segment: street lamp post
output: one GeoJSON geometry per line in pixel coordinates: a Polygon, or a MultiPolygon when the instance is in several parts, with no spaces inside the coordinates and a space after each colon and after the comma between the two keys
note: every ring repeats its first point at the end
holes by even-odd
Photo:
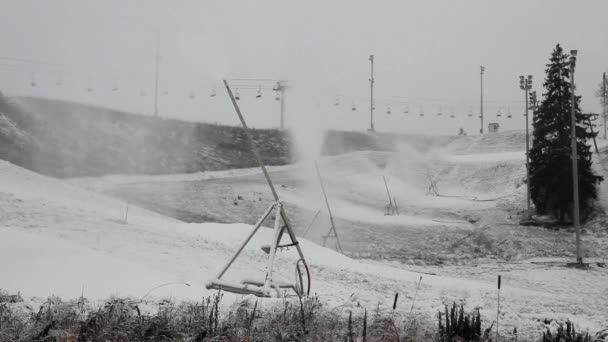
{"type": "Polygon", "coordinates": [[[159,53],[158,40],[157,41],[156,51],[155,58],[155,73],[154,94],[154,116],[158,116],[159,115],[158,106],[158,96],[159,74],[159,67],[160,57],[159,53]]]}
{"type": "Polygon", "coordinates": [[[371,69],[371,75],[369,80],[370,82],[370,129],[368,129],[372,132],[375,131],[373,119],[374,105],[374,85],[375,81],[374,76],[374,56],[373,54],[369,56],[369,58],[371,69]]]}
{"type": "Polygon", "coordinates": [[[576,240],[576,257],[577,263],[582,264],[583,260],[581,248],[580,229],[579,195],[578,176],[578,161],[577,144],[576,129],[575,106],[575,97],[574,74],[577,54],[577,50],[570,50],[570,76],[571,98],[571,150],[572,166],[573,188],[573,199],[574,203],[573,212],[573,219],[575,228],[576,240]]]}
{"type": "Polygon", "coordinates": [[[485,66],[480,66],[480,126],[480,134],[483,134],[483,75],[485,70],[485,66]]]}
{"type": "Polygon", "coordinates": [[[527,217],[529,221],[532,217],[531,210],[530,177],[530,167],[529,160],[530,162],[529,153],[529,124],[528,115],[529,111],[528,104],[528,92],[532,87],[532,75],[528,75],[527,78],[520,76],[520,89],[525,90],[525,117],[526,139],[526,174],[527,196],[527,217]]]}
{"type": "Polygon", "coordinates": [[[606,74],[604,71],[602,81],[602,98],[603,100],[602,113],[604,125],[604,138],[606,141],[607,137],[607,129],[606,124],[608,112],[607,114],[607,100],[608,92],[607,85],[606,74]]]}

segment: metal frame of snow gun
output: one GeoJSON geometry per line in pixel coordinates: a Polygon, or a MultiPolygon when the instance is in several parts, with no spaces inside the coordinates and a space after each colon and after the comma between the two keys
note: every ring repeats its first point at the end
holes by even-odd
{"type": "Polygon", "coordinates": [[[389,200],[389,204],[385,207],[387,211],[386,211],[385,215],[395,215],[399,216],[399,211],[397,206],[396,201],[391,195],[389,189],[386,179],[384,175],[382,175],[382,176],[387,194],[389,200]]]}
{"type": "Polygon", "coordinates": [[[315,160],[315,166],[318,178],[322,191],[330,220],[330,228],[326,235],[322,236],[323,242],[323,247],[326,247],[327,241],[330,238],[335,238],[335,250],[341,254],[344,254],[336,228],[333,216],[331,209],[325,189],[323,181],[317,162],[315,160]]]}
{"type": "Polygon", "coordinates": [[[224,84],[237,114],[244,129],[247,139],[265,177],[275,200],[260,218],[247,238],[215,279],[206,284],[206,288],[211,289],[218,289],[239,294],[251,294],[261,297],[281,297],[281,289],[292,289],[300,297],[309,295],[311,285],[309,269],[298,241],[286,214],[283,204],[279,199],[278,195],[248,129],[235,98],[226,80],[224,80],[224,84]],[[262,250],[269,255],[264,279],[245,279],[237,283],[226,281],[221,279],[265,221],[274,209],[275,217],[273,238],[270,245],[262,246],[262,250]],[[296,279],[294,284],[275,282],[273,278],[274,261],[278,249],[295,246],[300,259],[295,264],[296,279]],[[291,242],[284,245],[280,244],[284,233],[288,234],[291,242]],[[303,271],[306,271],[306,290],[304,286],[303,271]],[[301,263],[304,270],[299,267],[301,263]]]}
{"type": "Polygon", "coordinates": [[[250,233],[233,256],[224,267],[216,278],[209,282],[206,286],[209,289],[219,289],[240,294],[252,294],[261,297],[281,297],[281,289],[292,289],[299,296],[308,296],[310,292],[310,275],[302,252],[298,242],[289,225],[285,220],[286,216],[281,202],[274,202],[271,205],[260,218],[250,233]],[[240,282],[230,282],[221,279],[265,221],[274,210],[275,212],[275,219],[273,239],[271,245],[262,246],[262,248],[269,256],[264,279],[244,279],[240,282]],[[278,249],[295,246],[298,252],[300,258],[296,265],[296,281],[294,284],[277,282],[273,280],[274,262],[278,249]],[[307,274],[307,285],[305,290],[302,271],[299,267],[301,262],[307,274]],[[282,245],[280,243],[284,233],[288,234],[291,241],[290,243],[282,245]]]}

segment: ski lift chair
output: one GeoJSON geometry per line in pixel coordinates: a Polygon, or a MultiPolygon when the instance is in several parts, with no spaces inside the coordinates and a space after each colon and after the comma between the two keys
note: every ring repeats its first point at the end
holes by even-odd
{"type": "Polygon", "coordinates": [[[261,85],[258,89],[256,96],[256,98],[261,98],[262,96],[262,94],[261,85]]]}

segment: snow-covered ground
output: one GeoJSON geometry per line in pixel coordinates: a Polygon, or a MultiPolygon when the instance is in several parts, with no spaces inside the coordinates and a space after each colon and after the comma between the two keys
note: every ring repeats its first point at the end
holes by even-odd
{"type": "MultiPolygon", "coordinates": [[[[101,179],[62,181],[38,175],[6,162],[0,162],[0,288],[22,293],[24,297],[56,295],[71,299],[83,294],[90,298],[103,298],[114,294],[139,298],[144,296],[198,299],[209,293],[203,285],[214,277],[252,227],[245,224],[188,224],[130,205],[128,219],[124,222],[126,206],[124,202],[90,190],[105,191],[123,184],[171,182],[187,180],[194,182],[215,177],[254,177],[257,171],[249,170],[207,175],[105,177],[101,179]]],[[[350,308],[359,305],[372,309],[389,310],[395,293],[400,293],[399,313],[409,312],[418,280],[424,277],[416,299],[415,311],[430,319],[447,303],[462,301],[468,309],[480,308],[487,324],[496,318],[496,276],[501,273],[503,280],[501,299],[501,325],[506,331],[517,325],[521,336],[536,337],[543,326],[539,319],[573,320],[580,329],[598,330],[608,326],[608,269],[595,267],[587,271],[561,267],[546,261],[565,261],[565,258],[481,260],[471,264],[446,267],[351,259],[302,238],[301,245],[311,267],[313,292],[332,307],[350,308]]],[[[437,198],[426,195],[426,169],[410,170],[407,161],[415,157],[404,148],[391,159],[375,154],[360,153],[327,159],[320,162],[338,217],[357,216],[357,220],[377,223],[369,231],[382,231],[382,227],[395,224],[403,227],[399,240],[415,236],[414,229],[438,229],[436,234],[450,237],[448,229],[472,231],[479,229],[491,230],[505,242],[530,240],[530,245],[511,245],[511,250],[554,249],[567,235],[540,229],[519,227],[508,221],[510,212],[523,208],[521,201],[524,189],[518,182],[522,168],[523,151],[468,152],[454,157],[445,157],[446,153],[419,157],[437,164],[432,173],[441,170],[439,188],[445,195],[462,195],[466,198],[437,198]],[[404,211],[404,216],[386,217],[370,209],[370,205],[384,196],[382,182],[378,190],[378,161],[383,167],[404,211]],[[491,213],[473,226],[460,222],[435,222],[433,214],[448,211],[464,213],[473,210],[491,213]],[[467,198],[505,197],[501,201],[478,202],[467,198]]],[[[230,279],[260,275],[265,265],[266,255],[258,248],[270,238],[270,230],[263,228],[226,276],[230,279]]],[[[308,199],[298,187],[279,187],[283,199],[303,207],[319,208],[321,202],[308,199]]],[[[294,249],[279,253],[277,268],[285,280],[292,280],[296,258],[294,249]]],[[[585,240],[606,241],[606,234],[596,233],[585,240]]],[[[411,245],[428,249],[427,241],[413,241],[411,245]]],[[[411,163],[412,169],[429,163],[411,163]]],[[[386,238],[399,233],[392,229],[386,238]]],[[[596,241],[597,249],[607,247],[596,241]]],[[[274,174],[286,171],[279,168],[274,174]]]]}

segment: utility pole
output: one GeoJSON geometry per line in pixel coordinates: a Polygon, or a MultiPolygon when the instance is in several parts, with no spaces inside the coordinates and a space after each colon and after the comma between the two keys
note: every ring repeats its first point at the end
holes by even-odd
{"type": "Polygon", "coordinates": [[[369,80],[370,82],[370,127],[369,131],[373,132],[375,131],[373,119],[373,113],[375,108],[374,103],[374,85],[375,81],[374,76],[374,56],[373,54],[369,56],[369,59],[371,67],[371,76],[369,80]]]}
{"type": "Polygon", "coordinates": [[[155,76],[154,97],[154,116],[158,116],[159,115],[158,110],[158,94],[159,72],[159,63],[160,59],[159,52],[159,39],[157,35],[156,42],[155,63],[155,76]]]}
{"type": "Polygon", "coordinates": [[[582,264],[583,260],[581,248],[580,229],[579,197],[578,174],[578,161],[577,144],[576,129],[575,106],[575,95],[574,74],[577,52],[577,50],[571,50],[570,63],[571,108],[571,149],[572,167],[574,207],[573,208],[573,219],[575,228],[576,240],[576,258],[578,264],[582,264]]]}
{"type": "Polygon", "coordinates": [[[526,139],[526,174],[527,196],[527,217],[529,221],[532,217],[531,209],[530,178],[530,169],[529,160],[530,162],[529,153],[529,123],[528,116],[529,112],[528,101],[528,92],[532,87],[532,75],[528,75],[527,78],[520,76],[520,89],[525,90],[525,117],[526,139]]]}
{"type": "Polygon", "coordinates": [[[607,112],[607,104],[608,106],[607,99],[608,93],[606,76],[606,72],[603,73],[602,86],[602,90],[603,104],[602,113],[604,125],[604,138],[606,141],[607,137],[607,127],[606,129],[607,117],[608,113],[607,112]]]}
{"type": "Polygon", "coordinates": [[[480,119],[481,125],[480,130],[480,134],[483,134],[483,76],[485,69],[485,67],[484,66],[480,66],[480,92],[480,119]]]}

